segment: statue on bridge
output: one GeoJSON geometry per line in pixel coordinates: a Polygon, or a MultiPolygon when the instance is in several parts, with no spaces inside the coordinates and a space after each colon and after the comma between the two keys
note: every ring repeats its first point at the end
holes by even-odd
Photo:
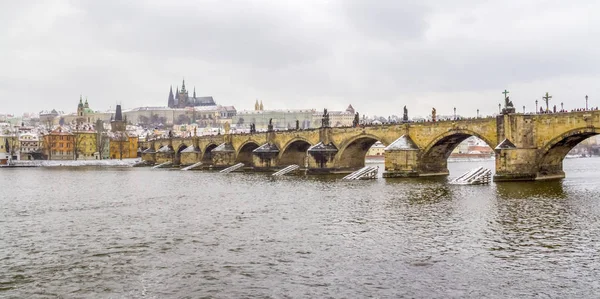
{"type": "Polygon", "coordinates": [[[403,117],[402,121],[404,122],[408,122],[408,111],[406,106],[404,106],[403,111],[403,117]]]}
{"type": "Polygon", "coordinates": [[[270,118],[269,121],[268,128],[268,132],[272,132],[273,130],[272,118],[270,118]]]}
{"type": "Polygon", "coordinates": [[[299,120],[296,120],[296,130],[299,130],[300,129],[299,120]]]}
{"type": "Polygon", "coordinates": [[[225,122],[224,127],[225,134],[229,134],[231,126],[230,128],[230,126],[229,122],[225,122]]]}
{"type": "Polygon", "coordinates": [[[509,98],[508,95],[505,99],[505,108],[514,108],[514,106],[512,102],[509,98]]]}
{"type": "Polygon", "coordinates": [[[511,100],[510,100],[508,95],[509,91],[506,90],[505,89],[503,93],[505,97],[505,102],[504,109],[502,109],[502,114],[506,114],[515,113],[516,111],[516,110],[511,100]]]}
{"type": "Polygon", "coordinates": [[[256,133],[255,124],[253,123],[251,124],[250,125],[250,132],[251,134],[256,133]]]}
{"type": "Polygon", "coordinates": [[[436,120],[436,109],[434,108],[432,108],[432,121],[435,122],[436,120]]]}
{"type": "Polygon", "coordinates": [[[329,118],[329,114],[326,108],[325,107],[324,112],[322,118],[322,127],[325,128],[330,127],[329,118]]]}
{"type": "Polygon", "coordinates": [[[359,123],[359,121],[360,117],[358,112],[356,112],[353,120],[353,127],[358,127],[359,123]]]}

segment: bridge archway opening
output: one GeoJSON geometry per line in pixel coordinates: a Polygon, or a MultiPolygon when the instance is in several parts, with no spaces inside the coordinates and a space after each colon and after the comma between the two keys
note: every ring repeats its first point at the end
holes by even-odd
{"type": "Polygon", "coordinates": [[[212,150],[218,146],[215,144],[211,144],[207,146],[207,147],[204,151],[202,157],[201,162],[206,165],[210,165],[213,163],[212,160],[212,150]]]}
{"type": "Polygon", "coordinates": [[[377,138],[373,136],[361,136],[349,142],[341,151],[338,164],[340,168],[360,168],[365,166],[366,161],[367,153],[372,146],[381,141],[377,138]]]}
{"type": "MultiPolygon", "coordinates": [[[[420,163],[420,168],[422,173],[432,175],[445,175],[450,174],[447,165],[448,159],[456,147],[463,142],[471,137],[475,137],[482,141],[490,147],[490,151],[493,148],[488,141],[474,133],[466,132],[452,132],[440,137],[424,150],[421,156],[420,163]]],[[[489,157],[493,156],[493,153],[490,153],[489,157]]]]}
{"type": "MultiPolygon", "coordinates": [[[[549,142],[542,150],[538,165],[538,177],[564,177],[563,162],[569,153],[579,144],[591,137],[598,135],[595,129],[591,128],[570,131],[549,142]]],[[[593,154],[590,152],[591,148],[589,149],[583,149],[584,152],[573,154],[584,155],[593,154]]]]}
{"type": "Polygon", "coordinates": [[[282,166],[286,166],[294,164],[304,168],[306,166],[308,154],[307,152],[311,145],[311,144],[304,140],[297,140],[290,143],[283,149],[279,159],[278,165],[282,166]]]}
{"type": "Polygon", "coordinates": [[[254,165],[253,164],[253,150],[254,150],[260,146],[257,143],[253,142],[248,142],[242,146],[238,152],[236,159],[237,164],[238,163],[243,163],[248,166],[254,165]]]}
{"type": "Polygon", "coordinates": [[[181,152],[183,152],[187,147],[188,146],[182,143],[183,144],[180,144],[174,156],[174,159],[173,164],[177,165],[180,164],[181,160],[181,152]]]}

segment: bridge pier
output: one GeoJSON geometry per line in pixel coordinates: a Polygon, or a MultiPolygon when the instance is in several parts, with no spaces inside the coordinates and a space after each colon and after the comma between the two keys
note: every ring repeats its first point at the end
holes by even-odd
{"type": "Polygon", "coordinates": [[[496,148],[496,171],[493,180],[498,182],[507,181],[527,181],[536,180],[537,176],[536,153],[536,149],[524,149],[512,148],[500,149],[496,148]]]}
{"type": "Polygon", "coordinates": [[[152,145],[152,147],[150,147],[142,152],[142,161],[146,161],[147,163],[152,165],[156,163],[156,152],[153,147],[155,145],[152,145]]]}
{"type": "Polygon", "coordinates": [[[315,145],[310,147],[307,151],[309,155],[308,162],[308,171],[311,173],[328,173],[332,172],[336,170],[336,165],[334,161],[335,155],[339,152],[336,146],[331,143],[325,144],[323,142],[319,142],[319,143],[315,145]]]}
{"type": "Polygon", "coordinates": [[[236,164],[236,151],[230,143],[222,143],[211,151],[213,167],[218,169],[219,168],[225,168],[236,164]]]}
{"type": "Polygon", "coordinates": [[[194,146],[190,146],[184,150],[180,153],[180,159],[179,163],[181,166],[185,166],[192,165],[198,162],[199,162],[199,157],[200,151],[196,148],[194,146]]]}
{"type": "Polygon", "coordinates": [[[430,161],[424,158],[421,150],[408,135],[403,135],[384,149],[385,162],[385,170],[383,177],[387,178],[402,177],[439,176],[448,175],[447,163],[445,159],[430,159],[430,161]]]}
{"type": "Polygon", "coordinates": [[[277,160],[280,151],[276,145],[271,143],[265,143],[265,144],[257,148],[252,151],[253,155],[252,159],[254,166],[255,170],[272,170],[273,167],[277,166],[277,160]]]}

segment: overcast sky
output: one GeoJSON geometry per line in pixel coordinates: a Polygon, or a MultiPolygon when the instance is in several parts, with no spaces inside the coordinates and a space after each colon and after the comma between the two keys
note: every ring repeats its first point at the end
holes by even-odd
{"type": "Polygon", "coordinates": [[[266,109],[305,108],[344,110],[350,103],[361,113],[381,115],[402,114],[402,106],[407,105],[410,116],[430,114],[432,106],[441,114],[451,114],[454,106],[461,115],[490,114],[497,112],[503,89],[508,89],[518,111],[531,110],[547,90],[554,97],[550,105],[564,102],[565,108],[585,107],[585,94],[590,95],[590,105],[600,106],[599,61],[600,1],[537,1],[507,0],[503,1],[439,0],[406,1],[398,0],[264,0],[244,1],[212,0],[178,1],[66,0],[22,1],[0,0],[0,113],[36,112],[53,109],[75,112],[80,93],[87,97],[93,110],[106,110],[120,102],[125,108],[144,106],[166,106],[170,84],[175,88],[184,77],[189,90],[195,86],[198,96],[212,95],[219,105],[233,105],[239,110],[253,109],[255,99],[263,100],[266,109]]]}

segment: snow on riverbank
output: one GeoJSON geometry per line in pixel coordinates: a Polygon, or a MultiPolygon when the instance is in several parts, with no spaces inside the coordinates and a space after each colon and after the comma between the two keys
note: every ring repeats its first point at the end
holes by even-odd
{"type": "Polygon", "coordinates": [[[95,166],[118,167],[130,167],[142,160],[138,158],[136,159],[126,159],[120,160],[116,159],[112,160],[65,160],[61,161],[55,160],[44,160],[22,161],[14,161],[10,166],[17,167],[65,167],[88,166],[95,166]]]}

